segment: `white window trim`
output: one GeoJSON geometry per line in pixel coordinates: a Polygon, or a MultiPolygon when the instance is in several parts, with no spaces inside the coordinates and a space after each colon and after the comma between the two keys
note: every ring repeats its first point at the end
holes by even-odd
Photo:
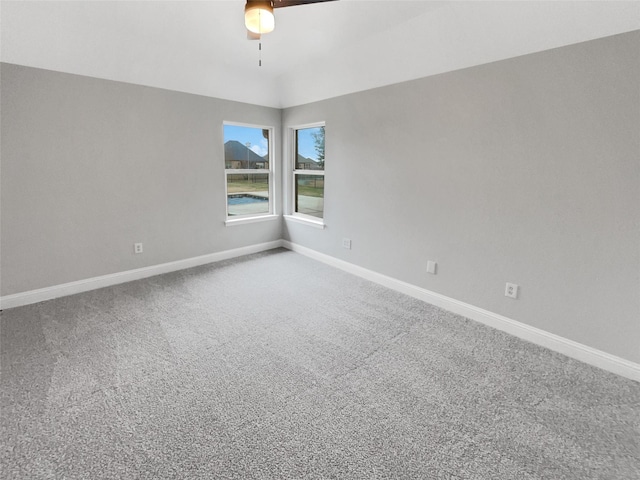
{"type": "MultiPolygon", "coordinates": [[[[285,163],[283,183],[284,187],[284,215],[285,220],[307,225],[316,228],[325,229],[326,225],[323,211],[323,218],[316,217],[297,212],[295,212],[295,196],[294,180],[296,175],[303,174],[318,175],[318,170],[296,170],[296,145],[296,131],[302,129],[320,127],[326,127],[326,121],[287,126],[287,137],[284,155],[285,159],[285,163]]],[[[324,168],[322,174],[323,178],[326,176],[324,168]]]]}
{"type": "Polygon", "coordinates": [[[271,126],[231,121],[223,121],[222,128],[222,153],[224,173],[224,184],[225,226],[232,226],[271,220],[281,217],[276,214],[277,210],[277,196],[275,192],[276,164],[274,155],[275,149],[275,127],[271,126]],[[224,128],[227,125],[261,129],[265,129],[269,131],[269,168],[259,169],[227,169],[225,163],[224,143],[225,145],[224,128]],[[228,216],[228,187],[227,174],[268,174],[269,210],[267,213],[228,216]]]}
{"type": "Polygon", "coordinates": [[[278,220],[280,217],[280,215],[272,214],[262,214],[249,217],[245,217],[235,218],[238,216],[228,219],[224,222],[226,226],[233,226],[260,222],[278,220]]]}
{"type": "Polygon", "coordinates": [[[284,215],[284,219],[288,222],[291,221],[297,223],[304,224],[315,228],[322,229],[326,229],[326,224],[319,218],[297,213],[296,215],[284,215]]]}

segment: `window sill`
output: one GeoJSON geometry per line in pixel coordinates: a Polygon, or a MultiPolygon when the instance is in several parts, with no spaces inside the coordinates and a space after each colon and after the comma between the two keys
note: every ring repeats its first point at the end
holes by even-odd
{"type": "Polygon", "coordinates": [[[227,219],[225,222],[225,226],[233,226],[260,222],[276,220],[281,216],[277,215],[270,214],[268,215],[249,217],[237,218],[227,219]]]}
{"type": "Polygon", "coordinates": [[[322,219],[313,219],[305,217],[295,215],[284,215],[285,220],[303,224],[316,228],[321,229],[325,229],[326,225],[322,219]]]}

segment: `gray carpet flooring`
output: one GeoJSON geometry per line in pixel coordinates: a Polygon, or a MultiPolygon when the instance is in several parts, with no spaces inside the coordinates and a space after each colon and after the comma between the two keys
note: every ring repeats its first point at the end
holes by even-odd
{"type": "Polygon", "coordinates": [[[525,342],[286,250],[276,250],[5,311],[1,313],[2,470],[3,479],[255,479],[301,478],[540,479],[640,479],[640,385],[525,342]]]}

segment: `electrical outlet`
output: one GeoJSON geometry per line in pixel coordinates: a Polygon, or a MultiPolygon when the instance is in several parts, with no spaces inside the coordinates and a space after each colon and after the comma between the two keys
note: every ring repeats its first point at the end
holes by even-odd
{"type": "Polygon", "coordinates": [[[428,261],[427,264],[427,273],[434,274],[436,274],[437,270],[437,263],[434,261],[428,261]]]}
{"type": "Polygon", "coordinates": [[[511,283],[506,283],[505,294],[505,296],[515,299],[517,299],[519,287],[518,285],[511,283]]]}
{"type": "Polygon", "coordinates": [[[134,252],[135,254],[139,254],[143,253],[143,244],[141,243],[134,243],[134,252]]]}
{"type": "Polygon", "coordinates": [[[343,248],[347,249],[351,249],[351,240],[347,238],[343,238],[342,240],[342,244],[343,248]]]}

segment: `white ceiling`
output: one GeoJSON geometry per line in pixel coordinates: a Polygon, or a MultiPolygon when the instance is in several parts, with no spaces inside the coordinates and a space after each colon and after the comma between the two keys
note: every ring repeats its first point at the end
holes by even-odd
{"type": "Polygon", "coordinates": [[[0,61],[276,107],[287,107],[353,92],[431,75],[633,30],[640,29],[640,1],[433,1],[419,0],[401,1],[343,0],[276,10],[276,30],[263,36],[262,67],[258,66],[258,42],[247,40],[243,22],[244,0],[159,2],[155,1],[1,1],[0,8],[1,36],[0,61]]]}

